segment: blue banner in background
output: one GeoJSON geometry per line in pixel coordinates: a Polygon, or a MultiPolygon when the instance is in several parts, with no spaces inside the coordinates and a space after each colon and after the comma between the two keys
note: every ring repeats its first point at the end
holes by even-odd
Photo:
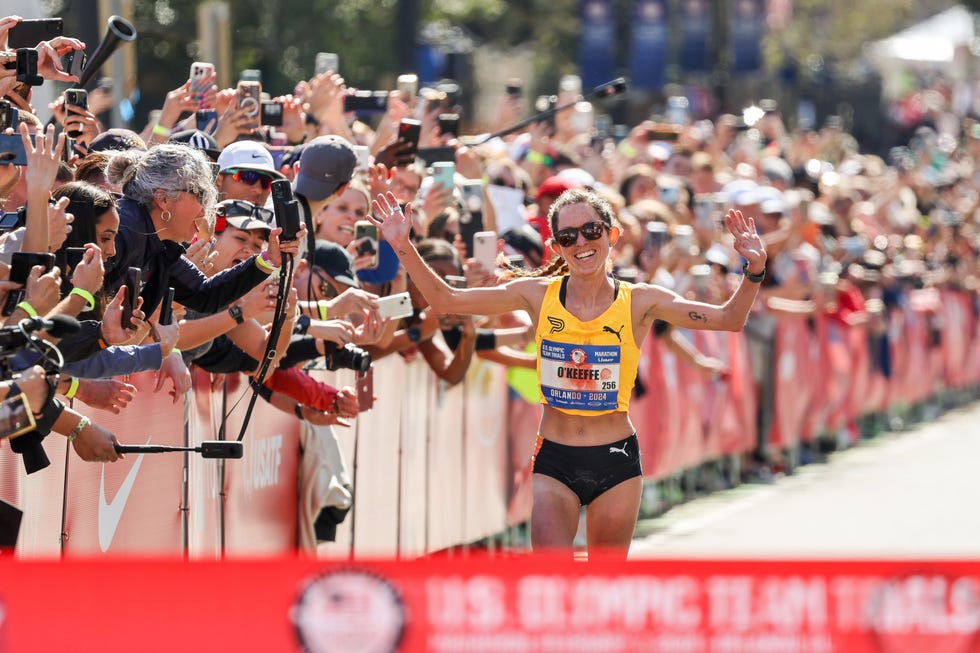
{"type": "Polygon", "coordinates": [[[635,88],[654,90],[662,88],[664,84],[668,42],[668,20],[666,0],[634,0],[630,57],[630,73],[631,85],[635,88]]]}
{"type": "Polygon", "coordinates": [[[709,44],[712,37],[711,18],[711,8],[708,0],[681,0],[681,40],[678,53],[679,64],[682,69],[689,72],[708,72],[712,66],[710,48],[709,44]]]}
{"type": "Polygon", "coordinates": [[[613,0],[580,0],[582,28],[579,55],[579,72],[583,88],[591,88],[604,83],[615,77],[615,56],[616,30],[613,0]]]}
{"type": "Polygon", "coordinates": [[[729,7],[729,18],[733,64],[732,68],[734,72],[748,72],[761,70],[762,64],[762,42],[765,35],[765,0],[731,0],[729,7]]]}

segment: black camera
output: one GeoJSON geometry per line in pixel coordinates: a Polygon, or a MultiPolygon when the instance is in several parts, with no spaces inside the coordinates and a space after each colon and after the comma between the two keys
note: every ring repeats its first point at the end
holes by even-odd
{"type": "Polygon", "coordinates": [[[328,370],[333,371],[340,369],[349,369],[361,372],[367,371],[371,366],[372,361],[369,353],[362,349],[352,344],[348,344],[342,347],[330,342],[325,342],[325,363],[328,370]]]}
{"type": "Polygon", "coordinates": [[[16,81],[31,86],[38,86],[44,83],[43,77],[38,74],[38,51],[34,48],[18,48],[16,51],[16,60],[13,62],[9,62],[3,65],[7,69],[14,69],[16,72],[16,81]]]}

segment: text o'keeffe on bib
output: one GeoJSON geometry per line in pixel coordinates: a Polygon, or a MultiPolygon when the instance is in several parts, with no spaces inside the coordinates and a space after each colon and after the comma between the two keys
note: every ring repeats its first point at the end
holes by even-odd
{"type": "Polygon", "coordinates": [[[621,359],[621,352],[618,346],[587,345],[563,343],[545,339],[540,345],[540,383],[542,393],[550,406],[567,409],[608,411],[617,409],[621,359]]]}

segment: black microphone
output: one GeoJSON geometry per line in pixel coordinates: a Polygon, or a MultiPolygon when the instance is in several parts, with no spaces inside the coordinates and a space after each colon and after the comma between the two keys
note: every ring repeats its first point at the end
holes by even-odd
{"type": "Polygon", "coordinates": [[[44,331],[53,337],[59,338],[65,335],[79,331],[81,326],[78,320],[69,316],[63,315],[55,315],[48,319],[37,317],[31,317],[23,319],[19,323],[19,327],[28,333],[36,331],[44,331]]]}
{"type": "Polygon", "coordinates": [[[243,444],[238,441],[202,441],[199,447],[185,447],[161,445],[127,445],[117,444],[113,446],[117,453],[133,453],[137,454],[148,453],[157,453],[180,452],[188,451],[201,453],[202,458],[219,459],[241,459],[243,455],[243,444]]]}
{"type": "Polygon", "coordinates": [[[576,99],[563,105],[552,107],[520,121],[509,127],[487,135],[476,144],[481,145],[495,138],[501,137],[517,131],[532,123],[546,119],[557,113],[574,107],[579,101],[595,97],[605,98],[625,92],[628,88],[625,78],[620,77],[600,85],[587,92],[583,93],[581,98],[576,99]]]}
{"type": "Polygon", "coordinates": [[[628,90],[626,80],[621,77],[596,87],[588,94],[585,97],[593,96],[598,97],[608,97],[622,93],[628,90]]]}

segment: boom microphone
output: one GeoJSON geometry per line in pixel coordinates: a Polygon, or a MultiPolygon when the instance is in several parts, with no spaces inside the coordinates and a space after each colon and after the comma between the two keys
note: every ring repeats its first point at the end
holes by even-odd
{"type": "Polygon", "coordinates": [[[201,453],[202,458],[219,459],[241,459],[243,455],[243,444],[238,441],[202,441],[198,447],[185,447],[161,445],[125,445],[117,444],[113,446],[117,453],[135,453],[139,454],[148,453],[157,453],[180,452],[188,451],[201,453]]]}
{"type": "Polygon", "coordinates": [[[107,29],[105,35],[92,54],[87,58],[87,62],[81,73],[77,88],[83,88],[92,79],[106,61],[114,52],[122,42],[133,42],[137,36],[137,32],[134,26],[127,20],[114,14],[107,20],[107,29]]]}
{"type": "Polygon", "coordinates": [[[574,107],[577,102],[592,98],[606,98],[628,91],[626,80],[621,77],[606,83],[602,84],[583,94],[581,98],[563,105],[550,108],[529,117],[505,129],[489,134],[477,144],[483,144],[493,139],[507,135],[520,130],[528,125],[545,119],[559,112],[574,107]]]}
{"type": "Polygon", "coordinates": [[[19,327],[28,333],[36,331],[44,331],[53,337],[59,338],[71,333],[78,332],[81,326],[77,319],[64,315],[54,315],[49,319],[38,317],[25,318],[19,322],[19,327]]]}

